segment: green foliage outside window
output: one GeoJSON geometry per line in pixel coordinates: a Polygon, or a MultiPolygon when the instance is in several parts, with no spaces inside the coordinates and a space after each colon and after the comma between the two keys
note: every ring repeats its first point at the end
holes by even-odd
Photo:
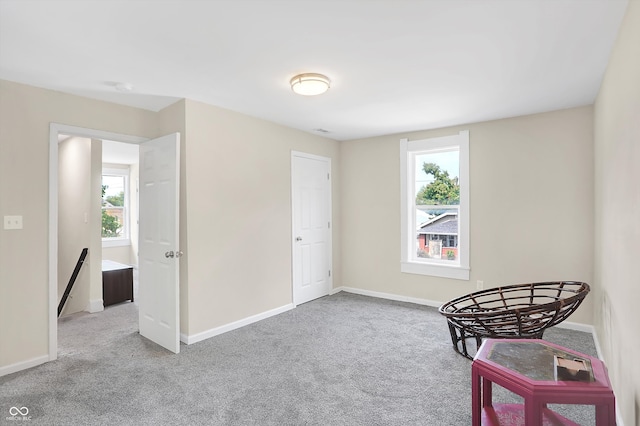
{"type": "MultiPolygon", "coordinates": [[[[102,238],[112,238],[120,236],[121,225],[117,217],[108,214],[107,211],[103,208],[102,213],[102,238]]],[[[124,206],[124,192],[122,192],[116,196],[109,196],[105,198],[105,193],[108,186],[106,185],[102,185],[102,191],[103,207],[108,202],[113,206],[124,206]]]]}
{"type": "Polygon", "coordinates": [[[124,206],[124,191],[122,191],[117,195],[111,195],[106,197],[106,201],[112,205],[113,206],[124,206]]]}
{"type": "Polygon", "coordinates": [[[112,238],[117,237],[121,234],[119,232],[120,224],[117,217],[109,215],[104,209],[102,212],[102,238],[112,238]]]}
{"type": "Polygon", "coordinates": [[[423,163],[423,171],[428,175],[433,175],[434,181],[422,187],[419,191],[416,197],[416,205],[432,205],[436,204],[443,205],[457,205],[460,201],[460,188],[457,176],[451,179],[447,170],[442,170],[440,166],[434,163],[423,163]]]}

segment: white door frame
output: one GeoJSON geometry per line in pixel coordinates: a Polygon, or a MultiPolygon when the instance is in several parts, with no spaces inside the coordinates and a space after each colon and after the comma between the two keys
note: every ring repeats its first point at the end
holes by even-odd
{"type": "Polygon", "coordinates": [[[49,164],[49,263],[48,271],[49,275],[49,361],[57,360],[57,328],[58,282],[58,176],[59,165],[58,160],[59,156],[58,152],[59,146],[58,137],[59,133],[93,139],[104,139],[118,142],[138,144],[150,139],[139,137],[55,123],[50,123],[49,164]]]}
{"type": "Polygon", "coordinates": [[[331,226],[328,233],[327,245],[328,269],[332,272],[328,279],[328,295],[333,288],[333,277],[332,254],[333,250],[332,243],[333,223],[332,200],[333,193],[332,188],[332,167],[331,158],[292,150],[291,155],[291,218],[292,231],[291,234],[291,276],[292,280],[291,295],[291,299],[294,306],[296,306],[295,293],[295,252],[296,248],[295,209],[295,201],[293,174],[293,163],[294,157],[298,157],[322,161],[328,163],[329,176],[328,207],[329,215],[329,219],[331,226]]]}

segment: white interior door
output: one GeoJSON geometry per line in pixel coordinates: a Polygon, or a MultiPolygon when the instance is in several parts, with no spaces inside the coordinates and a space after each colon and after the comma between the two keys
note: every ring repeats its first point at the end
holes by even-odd
{"type": "Polygon", "coordinates": [[[139,181],[139,291],[138,295],[139,311],[139,327],[141,335],[175,353],[179,352],[180,345],[179,340],[180,323],[179,318],[179,257],[181,253],[179,249],[179,169],[180,135],[176,133],[145,142],[140,144],[139,181]]]}
{"type": "Polygon", "coordinates": [[[297,152],[292,152],[292,173],[293,263],[292,269],[293,277],[293,302],[297,305],[329,294],[332,285],[331,272],[331,255],[332,251],[331,242],[331,159],[297,152]]]}

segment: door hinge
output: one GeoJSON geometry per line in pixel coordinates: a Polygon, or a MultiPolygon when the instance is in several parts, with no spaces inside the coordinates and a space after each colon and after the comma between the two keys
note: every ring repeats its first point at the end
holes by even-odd
{"type": "Polygon", "coordinates": [[[328,276],[331,277],[331,270],[328,271],[328,276]]]}
{"type": "Polygon", "coordinates": [[[327,180],[330,180],[330,173],[328,173],[327,176],[327,180]]]}
{"type": "Polygon", "coordinates": [[[330,222],[328,222],[328,223],[328,227],[330,230],[331,226],[330,222]]]}

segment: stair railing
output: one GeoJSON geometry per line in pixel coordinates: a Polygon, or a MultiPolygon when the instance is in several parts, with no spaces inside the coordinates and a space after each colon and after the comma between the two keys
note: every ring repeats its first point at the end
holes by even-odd
{"type": "Polygon", "coordinates": [[[67,285],[64,293],[58,307],[58,317],[59,317],[70,293],[76,280],[82,266],[84,262],[88,252],[88,248],[83,248],[74,270],[70,279],[67,285]]]}

